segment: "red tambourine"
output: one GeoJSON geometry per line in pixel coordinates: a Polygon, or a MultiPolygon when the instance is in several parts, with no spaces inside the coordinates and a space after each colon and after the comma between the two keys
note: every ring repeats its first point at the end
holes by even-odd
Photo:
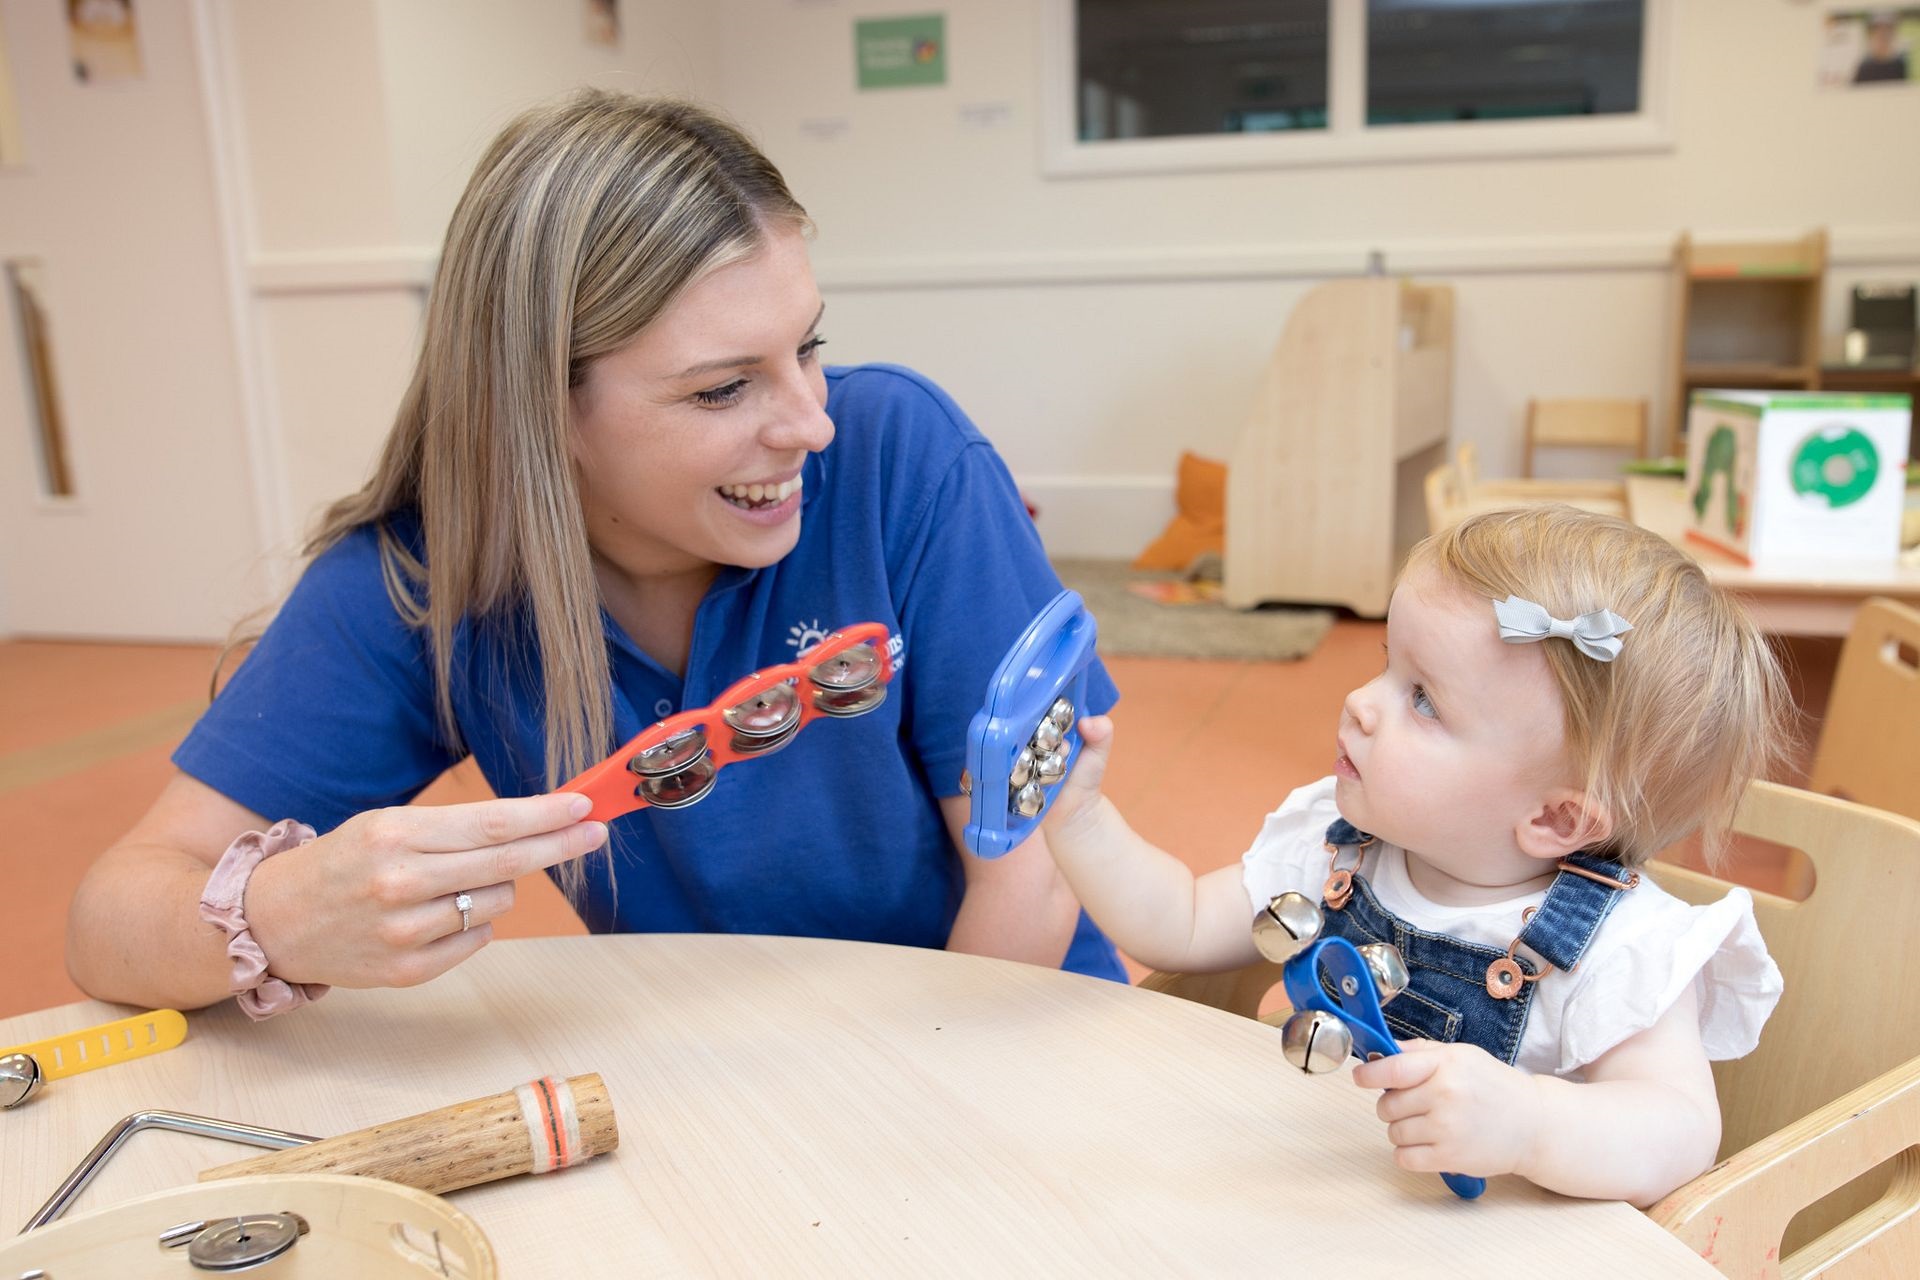
{"type": "Polygon", "coordinates": [[[676,810],[696,803],[712,791],[720,769],[731,763],[767,756],[787,745],[807,723],[821,717],[844,719],[863,715],[883,703],[893,670],[885,624],[865,622],[833,633],[794,662],[758,671],[733,684],[708,706],[679,713],[655,723],[607,758],[558,789],[588,796],[594,803],[589,818],[605,821],[647,806],[676,810]]]}

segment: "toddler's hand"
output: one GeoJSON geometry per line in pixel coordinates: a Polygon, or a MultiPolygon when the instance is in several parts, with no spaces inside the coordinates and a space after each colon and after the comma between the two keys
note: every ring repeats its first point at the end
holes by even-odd
{"type": "Polygon", "coordinates": [[[1050,830],[1065,828],[1096,810],[1102,797],[1100,788],[1111,751],[1114,731],[1111,719],[1105,716],[1088,716],[1078,721],[1082,746],[1072,762],[1071,773],[1060,783],[1044,820],[1044,826],[1050,830]]]}
{"type": "Polygon", "coordinates": [[[1538,1132],[1537,1091],[1532,1077],[1496,1059],[1478,1046],[1416,1040],[1400,1042],[1403,1052],[1356,1066],[1352,1080],[1361,1087],[1385,1089],[1375,1111],[1386,1122],[1400,1168],[1420,1172],[1450,1172],[1483,1177],[1523,1171],[1538,1132]]]}

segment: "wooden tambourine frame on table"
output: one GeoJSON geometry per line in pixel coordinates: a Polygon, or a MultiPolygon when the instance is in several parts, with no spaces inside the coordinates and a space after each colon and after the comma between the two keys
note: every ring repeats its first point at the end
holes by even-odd
{"type": "Polygon", "coordinates": [[[50,1280],[119,1280],[123,1277],[163,1274],[196,1275],[240,1270],[233,1260],[252,1252],[270,1254],[244,1271],[263,1280],[421,1280],[425,1277],[490,1280],[498,1274],[491,1243],[472,1220],[439,1196],[382,1180],[345,1175],[297,1174],[222,1179],[155,1193],[41,1227],[0,1246],[0,1275],[11,1278],[42,1273],[50,1280]]]}

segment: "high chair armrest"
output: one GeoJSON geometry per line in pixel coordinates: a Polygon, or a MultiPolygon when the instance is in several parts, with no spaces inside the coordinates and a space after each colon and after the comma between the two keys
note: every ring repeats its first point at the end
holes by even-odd
{"type": "Polygon", "coordinates": [[[1733,1155],[1651,1207],[1648,1215],[1730,1277],[1897,1275],[1920,1251],[1920,1061],[1916,1057],[1733,1155]],[[1898,1156],[1891,1188],[1883,1197],[1788,1256],[1791,1268],[1783,1271],[1779,1245],[1796,1213],[1861,1175],[1898,1156]]]}

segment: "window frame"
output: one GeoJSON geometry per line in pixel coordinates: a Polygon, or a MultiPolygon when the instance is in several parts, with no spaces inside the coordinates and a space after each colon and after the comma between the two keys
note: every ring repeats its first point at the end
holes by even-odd
{"type": "Polygon", "coordinates": [[[1366,125],[1366,0],[1329,0],[1328,126],[1325,130],[1083,141],[1077,139],[1077,58],[1075,0],[1041,0],[1041,93],[1042,171],[1046,177],[1064,177],[1434,161],[1560,157],[1672,150],[1672,76],[1676,0],[1645,0],[1639,111],[1601,116],[1383,125],[1366,125]]]}

